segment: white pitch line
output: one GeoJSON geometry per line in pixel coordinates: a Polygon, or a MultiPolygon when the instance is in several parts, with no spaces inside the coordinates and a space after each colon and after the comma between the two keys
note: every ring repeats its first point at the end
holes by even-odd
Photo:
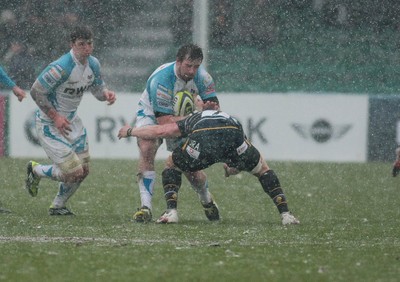
{"type": "Polygon", "coordinates": [[[107,238],[85,237],[54,237],[42,236],[38,237],[22,236],[8,237],[10,236],[0,236],[0,242],[23,242],[46,243],[50,242],[73,243],[85,243],[96,242],[116,244],[121,243],[149,244],[150,243],[166,243],[171,241],[165,240],[166,241],[160,240],[154,240],[132,239],[115,239],[107,238]]]}

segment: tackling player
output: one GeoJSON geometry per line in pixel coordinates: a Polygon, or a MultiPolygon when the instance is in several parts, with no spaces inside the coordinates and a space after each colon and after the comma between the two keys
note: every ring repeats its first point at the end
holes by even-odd
{"type": "MultiPolygon", "coordinates": [[[[240,123],[228,114],[220,111],[207,110],[192,115],[183,120],[161,126],[157,125],[139,128],[132,128],[127,125],[120,129],[118,135],[119,139],[131,136],[142,138],[154,138],[187,137],[186,142],[175,149],[167,161],[167,165],[162,174],[164,188],[167,192],[167,212],[172,219],[177,212],[177,193],[181,185],[181,172],[190,172],[195,173],[216,163],[223,162],[226,176],[239,173],[241,171],[247,171],[257,177],[263,189],[271,198],[279,211],[283,225],[301,223],[290,213],[285,195],[275,172],[271,170],[256,148],[247,139],[240,123]]],[[[169,223],[178,221],[176,216],[176,221],[170,221],[166,219],[163,223],[169,223]]]]}
{"type": "MultiPolygon", "coordinates": [[[[204,56],[202,50],[199,46],[192,44],[187,44],[179,48],[176,57],[176,61],[164,64],[155,70],[148,80],[145,89],[140,98],[136,115],[136,127],[142,127],[157,124],[161,125],[174,122],[183,118],[174,114],[173,102],[175,93],[182,91],[187,91],[195,97],[200,97],[206,108],[219,109],[219,103],[215,92],[214,81],[207,71],[201,65],[204,56]]],[[[155,156],[159,147],[162,143],[162,139],[137,138],[139,150],[138,180],[141,202],[141,206],[133,217],[136,222],[147,222],[151,220],[152,199],[156,175],[154,164],[155,156]]],[[[208,186],[204,172],[201,171],[194,173],[189,172],[185,174],[194,190],[198,193],[201,202],[205,210],[206,215],[211,221],[218,218],[208,217],[208,210],[212,209],[214,214],[218,214],[218,209],[212,198],[208,190],[208,186]]],[[[166,140],[167,148],[170,152],[179,144],[171,140],[166,140]]]]}
{"type": "Polygon", "coordinates": [[[27,166],[26,188],[32,197],[36,196],[38,192],[38,186],[41,178],[48,178],[59,182],[59,190],[50,207],[49,215],[70,215],[74,214],[66,207],[67,201],[76,191],[89,172],[89,149],[87,131],[77,113],[77,109],[82,99],[84,92],[88,89],[100,101],[107,101],[110,106],[116,99],[115,93],[107,89],[101,77],[99,60],[91,55],[94,49],[92,31],[87,27],[79,26],[74,28],[70,34],[71,50],[69,52],[47,66],[32,85],[31,95],[39,108],[36,117],[36,127],[39,140],[42,147],[54,164],[48,165],[43,165],[31,160],[27,166]]]}

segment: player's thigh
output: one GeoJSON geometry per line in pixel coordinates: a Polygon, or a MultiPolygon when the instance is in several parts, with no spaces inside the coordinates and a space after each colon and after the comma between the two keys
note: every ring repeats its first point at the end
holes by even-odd
{"type": "Polygon", "coordinates": [[[179,147],[173,151],[172,156],[172,160],[175,166],[179,168],[181,170],[187,172],[192,172],[199,171],[208,167],[215,163],[214,161],[202,159],[197,159],[189,155],[186,151],[187,150],[183,150],[179,147]]]}
{"type": "Polygon", "coordinates": [[[37,120],[36,125],[39,142],[49,158],[56,164],[59,166],[64,173],[69,174],[82,170],[82,164],[88,164],[90,159],[89,154],[88,136],[84,127],[80,119],[76,118],[70,125],[71,131],[68,136],[64,136],[52,125],[43,123],[37,120]]]}
{"type": "Polygon", "coordinates": [[[70,126],[71,127],[71,131],[68,136],[67,139],[71,142],[73,151],[78,155],[80,159],[88,159],[89,157],[89,143],[87,131],[79,117],[76,117],[73,121],[70,126]]]}
{"type": "Polygon", "coordinates": [[[246,171],[251,172],[256,169],[257,169],[260,164],[260,153],[255,147],[251,145],[242,153],[236,157],[232,158],[231,162],[227,162],[227,164],[231,167],[237,168],[238,169],[242,171],[246,171]]]}
{"type": "Polygon", "coordinates": [[[69,140],[58,131],[58,129],[51,125],[47,124],[38,123],[36,124],[38,139],[42,147],[46,154],[54,163],[59,164],[63,163],[66,158],[73,152],[72,145],[69,140]]]}

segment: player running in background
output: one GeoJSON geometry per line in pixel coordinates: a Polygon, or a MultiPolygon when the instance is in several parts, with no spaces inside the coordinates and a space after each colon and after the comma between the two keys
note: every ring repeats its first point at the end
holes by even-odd
{"type": "MultiPolygon", "coordinates": [[[[176,61],[164,64],[155,70],[148,80],[144,91],[140,99],[136,116],[136,127],[142,127],[157,124],[161,125],[174,122],[183,118],[174,114],[173,100],[176,93],[182,91],[187,91],[196,97],[200,97],[207,108],[219,108],[219,103],[215,93],[214,82],[212,78],[209,74],[201,65],[203,58],[203,53],[201,48],[194,44],[188,44],[180,47],[176,56],[176,61]]],[[[158,149],[162,142],[162,139],[137,138],[139,150],[138,180],[141,202],[141,206],[133,217],[136,222],[147,222],[152,220],[152,200],[156,174],[154,164],[155,157],[158,149]]],[[[208,186],[204,172],[200,171],[195,173],[185,173],[192,187],[197,193],[208,217],[208,210],[214,210],[214,215],[218,214],[218,209],[212,198],[208,190],[208,186]]],[[[170,152],[178,145],[181,140],[166,140],[167,148],[170,152]]],[[[215,218],[209,218],[211,221],[215,218]]]]}
{"type": "Polygon", "coordinates": [[[13,92],[16,96],[20,102],[25,98],[26,98],[26,94],[24,90],[23,90],[18,86],[16,84],[7,74],[1,66],[0,67],[0,83],[1,85],[5,85],[8,88],[12,89],[13,92]]]}
{"type": "Polygon", "coordinates": [[[90,90],[93,95],[100,101],[107,101],[110,106],[116,99],[115,93],[107,89],[101,77],[99,60],[91,55],[94,49],[92,32],[88,27],[79,26],[74,28],[70,34],[71,49],[69,52],[47,66],[32,85],[31,94],[39,109],[36,116],[36,127],[40,144],[54,164],[48,165],[43,165],[31,160],[27,166],[26,188],[32,197],[36,196],[38,192],[38,186],[41,178],[48,178],[59,182],[59,190],[50,207],[49,215],[70,215],[74,214],[66,207],[67,201],[76,191],[89,172],[89,149],[87,131],[77,113],[77,109],[86,90],[90,90]]]}
{"type": "MultiPolygon", "coordinates": [[[[271,198],[279,211],[283,225],[301,223],[290,213],[285,195],[275,172],[271,170],[256,148],[247,139],[240,123],[228,114],[220,111],[210,110],[205,111],[193,114],[185,119],[170,124],[150,126],[139,128],[132,128],[127,125],[120,129],[118,135],[119,139],[131,136],[143,138],[187,137],[186,142],[175,149],[167,161],[167,165],[162,174],[164,188],[167,192],[167,211],[168,217],[174,219],[177,212],[177,193],[181,185],[181,172],[194,172],[199,171],[219,162],[224,163],[225,172],[227,177],[242,171],[247,171],[257,177],[263,189],[271,198]]],[[[175,220],[165,220],[164,223],[174,223],[178,221],[177,215],[175,220]]]]}

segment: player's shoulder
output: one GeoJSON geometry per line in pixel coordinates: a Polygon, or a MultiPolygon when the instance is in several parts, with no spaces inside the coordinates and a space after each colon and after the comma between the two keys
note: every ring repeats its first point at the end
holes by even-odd
{"type": "Polygon", "coordinates": [[[203,83],[204,85],[208,85],[213,83],[213,79],[211,75],[208,72],[203,65],[200,65],[200,66],[196,74],[194,79],[196,83],[203,83]]]}
{"type": "Polygon", "coordinates": [[[93,68],[98,68],[100,67],[100,63],[98,59],[94,56],[92,56],[92,55],[88,57],[88,62],[90,67],[93,68]]]}
{"type": "Polygon", "coordinates": [[[172,62],[171,63],[167,63],[162,65],[155,70],[149,78],[148,80],[148,84],[151,85],[156,85],[160,84],[166,86],[164,87],[168,87],[168,85],[173,85],[174,81],[176,80],[175,75],[174,68],[175,64],[176,63],[172,62]]]}
{"type": "Polygon", "coordinates": [[[48,69],[56,68],[58,71],[63,73],[64,74],[69,74],[72,70],[76,64],[75,63],[70,52],[68,52],[60,57],[56,60],[49,64],[48,69]]]}
{"type": "Polygon", "coordinates": [[[174,70],[175,62],[168,62],[170,63],[166,63],[160,66],[151,74],[150,78],[155,77],[162,77],[167,76],[172,74],[172,75],[174,74],[174,70]]]}

